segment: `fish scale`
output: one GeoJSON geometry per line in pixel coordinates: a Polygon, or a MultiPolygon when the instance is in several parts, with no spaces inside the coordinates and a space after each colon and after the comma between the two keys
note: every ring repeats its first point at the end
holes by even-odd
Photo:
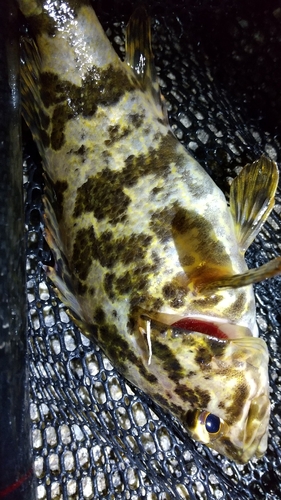
{"type": "Polygon", "coordinates": [[[29,21],[36,41],[23,40],[22,88],[24,116],[32,131],[42,158],[46,181],[45,200],[45,235],[55,259],[55,265],[45,270],[84,333],[96,339],[119,371],[180,420],[195,438],[239,462],[246,462],[254,454],[261,456],[266,450],[269,410],[267,364],[268,356],[265,342],[250,335],[256,335],[254,295],[250,283],[281,271],[279,258],[248,275],[241,243],[250,242],[252,234],[258,231],[272,208],[278,177],[276,165],[263,156],[233,182],[232,192],[238,192],[238,200],[232,196],[230,210],[223,194],[207,174],[171,133],[157,82],[150,45],[149,22],[144,8],[138,8],[128,24],[126,64],[120,61],[110,44],[88,2],[84,1],[35,2],[19,0],[20,8],[29,21]],[[247,225],[244,220],[246,198],[254,209],[253,221],[247,225]],[[190,319],[200,319],[205,331],[191,332],[187,326],[190,319]],[[220,426],[215,432],[208,432],[205,423],[214,414],[220,426]],[[207,334],[210,330],[215,326],[223,333],[220,339],[207,334]],[[248,191],[251,179],[256,179],[254,193],[248,191]],[[255,189],[264,194],[259,198],[255,197],[255,189]],[[264,200],[254,205],[254,198],[264,200]]]}

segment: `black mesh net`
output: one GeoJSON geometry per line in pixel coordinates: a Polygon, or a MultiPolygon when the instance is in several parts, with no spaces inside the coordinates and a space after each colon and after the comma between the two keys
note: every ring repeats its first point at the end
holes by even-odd
{"type": "MultiPolygon", "coordinates": [[[[52,258],[42,235],[42,175],[39,157],[28,132],[24,127],[24,178],[26,194],[27,254],[27,284],[29,315],[29,344],[31,413],[34,459],[38,499],[161,499],[280,499],[281,459],[280,442],[281,422],[280,363],[281,335],[281,278],[266,281],[256,286],[257,313],[261,336],[266,340],[270,354],[270,375],[272,410],[268,451],[264,458],[240,467],[191,440],[179,424],[120,376],[96,345],[84,337],[70,320],[64,307],[56,297],[39,264],[52,258]]],[[[184,0],[176,2],[153,2],[148,6],[152,15],[153,47],[162,90],[167,100],[170,122],[174,132],[212,176],[218,185],[227,193],[230,181],[244,164],[256,160],[263,152],[281,163],[280,131],[281,103],[281,4],[274,2],[184,0]]],[[[258,266],[281,253],[281,198],[279,189],[276,206],[269,220],[247,254],[249,267],[258,266]]],[[[124,26],[133,10],[133,1],[94,1],[96,12],[116,50],[121,56],[124,52],[124,26]]]]}

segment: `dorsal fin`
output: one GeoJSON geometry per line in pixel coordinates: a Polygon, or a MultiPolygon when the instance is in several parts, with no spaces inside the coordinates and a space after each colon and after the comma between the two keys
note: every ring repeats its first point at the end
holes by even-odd
{"type": "Polygon", "coordinates": [[[151,30],[150,19],[144,6],[142,5],[135,10],[130,19],[126,29],[126,53],[125,62],[131,67],[135,74],[143,91],[146,92],[148,97],[155,108],[156,113],[163,123],[168,124],[168,118],[164,99],[161,93],[157,77],[151,45],[151,30]]]}
{"type": "Polygon", "coordinates": [[[230,207],[235,225],[236,234],[241,250],[245,252],[261,229],[269,214],[274,206],[274,198],[278,183],[278,169],[275,162],[264,156],[258,160],[251,164],[247,164],[233,181],[230,190],[230,207]]]}
{"type": "Polygon", "coordinates": [[[39,152],[44,161],[45,153],[44,147],[46,147],[49,141],[46,131],[46,127],[48,126],[49,119],[44,113],[40,93],[40,73],[41,61],[37,46],[33,39],[26,37],[21,37],[21,83],[22,105],[22,114],[25,121],[31,130],[33,137],[36,142],[39,152]]]}

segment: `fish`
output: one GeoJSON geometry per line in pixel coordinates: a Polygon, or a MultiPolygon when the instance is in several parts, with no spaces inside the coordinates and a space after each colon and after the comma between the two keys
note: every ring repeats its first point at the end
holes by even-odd
{"type": "Polygon", "coordinates": [[[29,26],[29,35],[22,38],[21,85],[23,116],[32,133],[42,159],[45,182],[44,205],[44,235],[53,255],[53,264],[44,268],[58,295],[83,333],[97,343],[120,373],[178,420],[191,437],[238,463],[246,463],[254,457],[261,458],[267,450],[270,411],[267,345],[258,335],[253,284],[281,273],[281,257],[276,258],[255,269],[247,269],[245,252],[261,229],[273,207],[278,180],[278,168],[275,162],[264,156],[245,166],[231,184],[229,200],[200,165],[172,133],[164,100],[159,87],[151,45],[150,19],[144,7],[139,6],[131,16],[126,31],[126,54],[124,62],[116,54],[97,18],[89,0],[18,0],[19,7],[29,26]]]}

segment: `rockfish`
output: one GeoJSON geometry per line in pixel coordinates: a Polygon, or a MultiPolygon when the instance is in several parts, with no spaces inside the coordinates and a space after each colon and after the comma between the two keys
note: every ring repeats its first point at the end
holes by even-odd
{"type": "Polygon", "coordinates": [[[121,61],[110,44],[88,0],[19,0],[20,9],[29,22],[32,39],[24,38],[22,45],[22,91],[23,113],[41,154],[46,184],[44,200],[45,237],[54,255],[54,267],[46,267],[46,272],[83,333],[96,340],[114,365],[124,376],[177,418],[193,438],[238,462],[245,463],[254,455],[261,457],[266,451],[270,408],[268,378],[268,354],[265,342],[258,338],[252,283],[281,273],[281,257],[253,270],[248,270],[243,255],[260,230],[274,205],[274,197],[278,181],[277,164],[264,156],[244,168],[231,184],[229,206],[224,195],[193,157],[174,136],[169,126],[165,105],[157,81],[151,48],[150,22],[144,7],[139,7],[132,16],[127,27],[125,62],[121,61]]]}

